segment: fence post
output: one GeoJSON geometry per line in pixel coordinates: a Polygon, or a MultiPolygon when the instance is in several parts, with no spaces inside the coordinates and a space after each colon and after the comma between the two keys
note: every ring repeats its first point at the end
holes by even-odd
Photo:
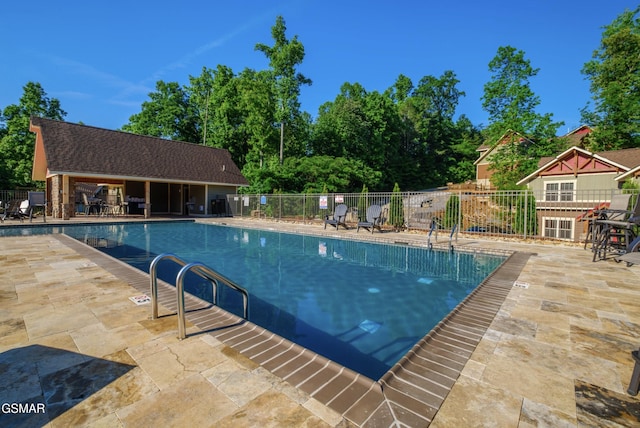
{"type": "Polygon", "coordinates": [[[528,218],[528,188],[525,192],[524,197],[525,195],[524,202],[524,226],[523,231],[524,229],[524,234],[523,238],[525,239],[527,238],[528,218]]]}
{"type": "Polygon", "coordinates": [[[458,239],[458,233],[460,229],[462,226],[462,217],[463,219],[462,210],[462,190],[459,190],[458,201],[459,199],[458,216],[457,225],[458,225],[455,232],[456,233],[455,237],[456,243],[457,245],[458,239]]]}

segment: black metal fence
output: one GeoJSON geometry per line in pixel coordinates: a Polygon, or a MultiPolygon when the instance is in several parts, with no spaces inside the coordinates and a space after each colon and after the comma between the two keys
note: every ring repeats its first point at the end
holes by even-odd
{"type": "MultiPolygon", "coordinates": [[[[613,196],[624,191],[619,189],[571,191],[560,190],[554,191],[547,190],[539,192],[529,190],[515,191],[445,191],[353,194],[337,193],[323,195],[319,194],[240,194],[227,196],[227,205],[232,216],[264,218],[284,221],[321,222],[330,215],[338,204],[345,204],[349,207],[346,222],[355,226],[369,205],[376,204],[383,206],[383,227],[390,229],[429,230],[434,226],[442,230],[452,230],[455,226],[457,233],[487,236],[508,236],[523,239],[554,239],[580,241],[586,237],[589,222],[595,210],[607,206],[613,196]]],[[[637,190],[628,209],[637,201],[637,190]]]]}

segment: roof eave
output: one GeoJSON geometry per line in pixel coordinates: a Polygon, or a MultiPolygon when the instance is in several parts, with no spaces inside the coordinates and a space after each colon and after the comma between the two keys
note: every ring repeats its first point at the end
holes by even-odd
{"type": "Polygon", "coordinates": [[[248,187],[248,184],[244,183],[225,182],[203,181],[180,179],[176,179],[153,177],[127,176],[121,175],[113,175],[97,173],[87,173],[76,171],[50,170],[52,171],[48,171],[47,177],[59,175],[64,175],[76,177],[83,177],[110,180],[153,182],[205,185],[233,186],[248,187]]]}

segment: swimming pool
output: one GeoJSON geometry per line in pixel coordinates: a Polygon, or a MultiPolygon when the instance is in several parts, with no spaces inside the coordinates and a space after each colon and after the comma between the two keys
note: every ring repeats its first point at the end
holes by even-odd
{"type": "MultiPolygon", "coordinates": [[[[188,222],[138,223],[57,227],[48,229],[63,232],[147,272],[150,261],[159,253],[172,252],[187,261],[202,262],[246,288],[249,293],[250,321],[373,379],[378,379],[461,301],[505,259],[499,256],[444,252],[400,245],[387,245],[306,235],[300,235],[188,222]]],[[[220,291],[220,306],[239,314],[241,306],[240,297],[222,287],[220,291]]],[[[187,278],[186,290],[210,300],[210,285],[195,276],[187,278]]],[[[174,284],[178,266],[164,262],[159,265],[159,277],[174,284]]],[[[46,229],[29,228],[33,234],[46,229]]]]}

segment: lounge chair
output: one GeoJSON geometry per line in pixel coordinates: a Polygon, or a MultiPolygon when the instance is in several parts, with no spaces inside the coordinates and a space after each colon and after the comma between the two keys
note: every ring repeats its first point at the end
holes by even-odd
{"type": "Polygon", "coordinates": [[[366,211],[366,218],[364,219],[361,218],[357,225],[357,233],[361,227],[373,233],[376,228],[381,232],[381,220],[382,206],[375,204],[368,207],[366,211]]]}
{"type": "Polygon", "coordinates": [[[348,229],[346,222],[346,216],[348,209],[347,205],[341,204],[335,207],[334,213],[332,217],[326,216],[324,223],[325,230],[328,223],[338,229],[341,224],[345,229],[348,229]]]}
{"type": "Polygon", "coordinates": [[[636,237],[626,248],[625,254],[615,257],[615,261],[619,262],[623,261],[627,263],[627,266],[630,266],[634,264],[640,264],[640,237],[636,237]]]}
{"type": "Polygon", "coordinates": [[[637,238],[635,231],[636,227],[640,225],[640,197],[637,197],[633,210],[621,210],[616,213],[620,214],[614,218],[598,219],[595,221],[594,232],[595,236],[593,250],[594,254],[593,261],[606,259],[607,253],[613,253],[616,255],[626,254],[628,246],[637,238]]]}
{"type": "Polygon", "coordinates": [[[15,218],[19,219],[23,222],[25,217],[29,217],[31,213],[31,209],[28,200],[11,200],[5,208],[4,212],[0,218],[2,222],[7,218],[15,218]]]}

